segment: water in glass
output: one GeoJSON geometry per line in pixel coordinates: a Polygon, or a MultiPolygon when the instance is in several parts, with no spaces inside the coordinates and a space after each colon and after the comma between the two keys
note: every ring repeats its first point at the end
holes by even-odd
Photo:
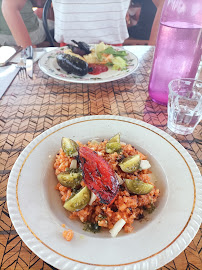
{"type": "Polygon", "coordinates": [[[168,121],[167,125],[170,130],[178,134],[186,135],[192,133],[196,126],[200,122],[202,115],[202,81],[196,81],[189,79],[173,80],[169,85],[169,89],[168,112],[168,121]]]}

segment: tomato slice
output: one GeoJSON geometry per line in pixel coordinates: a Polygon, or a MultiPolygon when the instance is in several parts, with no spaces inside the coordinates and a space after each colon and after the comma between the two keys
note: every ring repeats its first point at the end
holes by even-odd
{"type": "Polygon", "coordinates": [[[89,74],[96,75],[100,74],[100,73],[108,71],[108,67],[102,64],[88,64],[88,66],[91,71],[92,68],[92,71],[88,72],[89,74]]]}
{"type": "Polygon", "coordinates": [[[85,147],[80,147],[79,152],[79,156],[84,176],[84,181],[89,189],[99,198],[101,203],[105,204],[109,204],[113,202],[119,190],[119,183],[117,177],[112,169],[106,161],[94,151],[92,149],[85,147]]]}

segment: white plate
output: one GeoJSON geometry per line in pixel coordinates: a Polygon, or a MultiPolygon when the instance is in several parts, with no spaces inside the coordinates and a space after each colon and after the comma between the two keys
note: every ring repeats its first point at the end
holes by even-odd
{"type": "Polygon", "coordinates": [[[81,77],[73,74],[68,74],[57,64],[56,57],[57,54],[62,52],[67,47],[61,47],[63,48],[58,48],[54,50],[43,55],[41,59],[39,61],[39,66],[43,72],[52,77],[60,80],[77,83],[103,83],[116,80],[123,78],[127,76],[136,70],[138,66],[138,60],[136,56],[132,53],[122,48],[119,48],[115,47],[117,51],[118,50],[125,50],[127,53],[128,65],[126,70],[120,71],[109,68],[107,72],[104,72],[98,75],[94,75],[88,74],[84,76],[81,77]]]}
{"type": "Polygon", "coordinates": [[[28,247],[43,260],[59,269],[80,270],[96,270],[119,269],[130,270],[159,268],[173,259],[184,250],[194,237],[198,230],[201,222],[202,188],[200,173],[195,163],[189,154],[179,143],[166,133],[155,127],[141,121],[123,117],[106,115],[104,116],[91,116],[74,119],[55,126],[44,132],[32,141],[21,154],[14,165],[8,181],[7,198],[9,213],[14,226],[19,235],[28,247]],[[61,139],[64,136],[83,142],[93,138],[108,138],[121,131],[121,140],[134,145],[138,149],[147,155],[152,166],[151,168],[157,178],[156,186],[161,190],[156,210],[142,221],[135,221],[135,231],[128,234],[122,232],[115,238],[111,238],[109,232],[103,232],[99,234],[93,234],[82,230],[81,222],[70,220],[67,216],[67,212],[62,206],[59,193],[55,188],[57,182],[53,168],[54,159],[60,147],[61,139]],[[73,240],[69,243],[63,238],[62,233],[64,228],[60,225],[64,223],[75,232],[73,240]]]}

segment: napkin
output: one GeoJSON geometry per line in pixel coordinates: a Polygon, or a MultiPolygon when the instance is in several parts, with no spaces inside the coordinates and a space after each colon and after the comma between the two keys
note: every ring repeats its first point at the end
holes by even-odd
{"type": "MultiPolygon", "coordinates": [[[[16,56],[12,58],[9,65],[2,67],[0,67],[0,98],[1,98],[8,88],[17,74],[19,70],[20,69],[16,67],[16,62],[17,64],[20,60],[20,51],[16,56]]],[[[33,57],[34,62],[37,62],[45,53],[50,51],[56,49],[56,47],[48,47],[46,48],[34,48],[33,57]]]]}
{"type": "Polygon", "coordinates": [[[0,98],[2,97],[5,92],[8,88],[11,83],[17,74],[19,70],[20,69],[17,69],[15,64],[13,64],[9,66],[0,67],[0,98]]]}

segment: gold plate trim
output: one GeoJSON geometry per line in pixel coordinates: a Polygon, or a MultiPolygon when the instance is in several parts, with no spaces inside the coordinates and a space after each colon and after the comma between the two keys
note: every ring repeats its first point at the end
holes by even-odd
{"type": "Polygon", "coordinates": [[[166,249],[174,243],[184,231],[186,228],[193,214],[194,208],[195,208],[196,194],[196,189],[193,175],[191,170],[187,162],[183,156],[177,148],[169,141],[161,135],[147,127],[143,126],[140,124],[134,123],[129,121],[117,119],[109,119],[105,118],[107,119],[92,119],[81,121],[67,125],[61,128],[60,128],[53,132],[48,135],[44,138],[29,152],[22,165],[19,172],[17,180],[16,191],[16,198],[19,211],[22,218],[26,226],[36,239],[46,247],[55,253],[65,258],[75,262],[84,264],[89,265],[108,267],[122,266],[127,265],[134,264],[148,259],[153,257],[157,255],[166,249]],[[95,121],[99,121],[97,120],[112,121],[120,121],[139,126],[148,130],[156,134],[162,138],[170,144],[180,155],[182,157],[188,168],[192,178],[194,189],[194,199],[191,213],[187,222],[182,230],[176,238],[164,248],[154,254],[151,255],[143,259],[127,263],[121,264],[114,264],[110,265],[102,264],[96,264],[85,262],[80,261],[61,254],[50,247],[41,240],[31,229],[23,216],[22,212],[20,208],[18,196],[18,185],[21,172],[26,161],[35,148],[43,141],[49,137],[51,135],[67,127],[84,122],[95,121]]]}

